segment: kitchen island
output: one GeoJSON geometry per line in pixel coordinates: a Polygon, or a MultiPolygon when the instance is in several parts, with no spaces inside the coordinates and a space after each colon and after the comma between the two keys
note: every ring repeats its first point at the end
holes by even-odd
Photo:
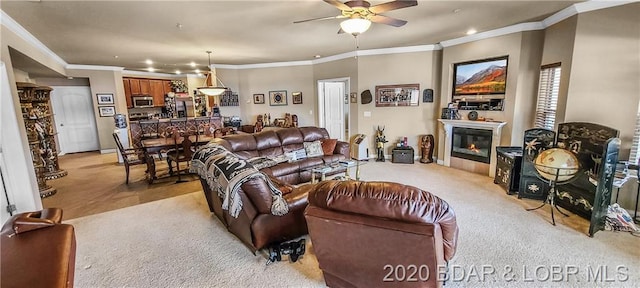
{"type": "MultiPolygon", "coordinates": [[[[186,126],[187,130],[195,129],[199,125],[209,123],[212,127],[219,128],[223,128],[222,117],[190,117],[186,118],[186,126]]],[[[143,133],[139,121],[130,121],[131,143],[133,147],[139,148],[143,147],[141,142],[143,133]]],[[[167,127],[171,126],[171,120],[177,120],[177,119],[166,118],[164,119],[158,119],[158,125],[157,134],[161,136],[167,127]]]]}

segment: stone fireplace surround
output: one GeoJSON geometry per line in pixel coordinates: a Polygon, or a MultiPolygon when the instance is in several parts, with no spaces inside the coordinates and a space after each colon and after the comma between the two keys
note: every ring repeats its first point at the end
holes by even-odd
{"type": "Polygon", "coordinates": [[[501,140],[502,127],[506,125],[506,122],[480,121],[460,120],[438,119],[439,122],[443,124],[445,136],[444,159],[443,165],[449,167],[451,166],[452,133],[453,127],[459,127],[479,129],[488,130],[492,131],[491,157],[488,176],[490,177],[494,177],[496,165],[496,148],[499,144],[501,140]]]}

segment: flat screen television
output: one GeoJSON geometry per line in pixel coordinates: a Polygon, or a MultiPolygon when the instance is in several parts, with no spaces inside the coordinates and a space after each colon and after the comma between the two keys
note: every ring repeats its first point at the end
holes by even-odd
{"type": "Polygon", "coordinates": [[[453,67],[454,74],[453,89],[453,96],[476,95],[505,94],[506,90],[507,67],[508,61],[508,56],[501,56],[487,59],[471,61],[467,62],[455,63],[453,67]]]}

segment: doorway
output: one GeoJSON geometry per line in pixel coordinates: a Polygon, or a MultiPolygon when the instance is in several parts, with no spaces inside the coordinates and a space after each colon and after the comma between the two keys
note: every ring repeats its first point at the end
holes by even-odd
{"type": "Polygon", "coordinates": [[[334,79],[318,80],[318,119],[319,127],[323,127],[328,131],[330,138],[337,139],[341,141],[346,141],[350,135],[350,122],[349,96],[347,91],[350,91],[350,78],[338,78],[334,79]]]}
{"type": "Polygon", "coordinates": [[[99,142],[91,91],[89,86],[52,86],[51,97],[52,106],[54,113],[54,117],[60,149],[60,154],[83,152],[99,150],[99,142]]]}

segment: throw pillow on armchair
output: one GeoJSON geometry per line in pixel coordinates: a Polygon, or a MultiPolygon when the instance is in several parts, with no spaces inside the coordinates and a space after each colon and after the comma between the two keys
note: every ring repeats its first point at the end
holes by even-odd
{"type": "Polygon", "coordinates": [[[333,151],[334,151],[337,144],[337,139],[325,139],[321,141],[321,144],[324,155],[328,156],[333,155],[333,151]]]}

